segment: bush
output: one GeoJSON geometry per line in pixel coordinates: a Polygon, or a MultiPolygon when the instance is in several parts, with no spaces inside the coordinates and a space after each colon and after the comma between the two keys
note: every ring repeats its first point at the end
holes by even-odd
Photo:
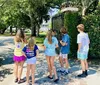
{"type": "Polygon", "coordinates": [[[76,44],[77,40],[77,30],[76,26],[78,25],[79,21],[79,17],[77,12],[68,12],[64,14],[64,26],[68,28],[68,33],[70,37],[70,44],[71,42],[70,49],[70,56],[75,57],[77,53],[77,42],[76,44]]]}
{"type": "Polygon", "coordinates": [[[100,58],[100,9],[98,6],[97,11],[96,9],[94,13],[93,11],[93,13],[88,15],[83,18],[82,23],[84,23],[85,27],[85,31],[88,32],[90,39],[90,48],[89,57],[100,58]]]}

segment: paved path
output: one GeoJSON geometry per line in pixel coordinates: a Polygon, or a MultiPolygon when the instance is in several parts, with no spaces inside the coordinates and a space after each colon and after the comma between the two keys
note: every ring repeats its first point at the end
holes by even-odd
{"type": "MultiPolygon", "coordinates": [[[[44,54],[43,55],[43,51],[41,47],[39,45],[40,53],[37,59],[37,63],[35,77],[36,83],[39,85],[68,85],[68,82],[70,82],[70,80],[76,80],[74,81],[79,82],[80,80],[81,84],[79,85],[100,85],[100,67],[99,67],[100,65],[94,65],[93,63],[93,66],[90,62],[89,66],[90,64],[89,71],[89,76],[86,78],[82,79],[78,79],[77,80],[76,75],[80,73],[81,71],[79,67],[80,67],[79,63],[74,60],[70,60],[69,59],[70,63],[71,68],[70,69],[71,73],[65,76],[64,74],[64,76],[59,73],[58,73],[60,80],[58,83],[54,83],[53,80],[49,80],[47,77],[48,73],[47,75],[47,65],[44,54]],[[82,84],[83,83],[85,84],[82,84]]],[[[14,65],[13,62],[12,58],[13,54],[14,45],[13,41],[13,37],[0,37],[0,58],[4,58],[3,59],[2,65],[3,64],[0,68],[0,76],[1,74],[4,78],[1,82],[0,80],[0,85],[19,85],[15,83],[14,84],[13,68],[14,65]]],[[[55,64],[57,69],[59,69],[60,65],[59,67],[58,57],[56,57],[55,64]]],[[[24,67],[22,78],[25,78],[26,70],[26,64],[25,62],[24,67]]],[[[25,85],[25,83],[24,83],[20,85],[25,85]]],[[[74,85],[78,85],[76,84],[74,83],[74,85]]]]}

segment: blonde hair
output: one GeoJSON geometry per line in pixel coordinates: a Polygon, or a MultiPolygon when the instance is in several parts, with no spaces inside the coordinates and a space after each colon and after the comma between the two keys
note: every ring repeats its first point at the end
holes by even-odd
{"type": "Polygon", "coordinates": [[[60,31],[61,33],[66,34],[67,32],[67,28],[63,27],[60,29],[60,31]]]}
{"type": "Polygon", "coordinates": [[[77,27],[77,29],[81,29],[79,30],[84,31],[84,25],[83,24],[79,24],[77,27]]]}
{"type": "Polygon", "coordinates": [[[52,30],[49,30],[47,34],[47,38],[49,43],[52,44],[52,30]]]}
{"type": "Polygon", "coordinates": [[[21,29],[19,29],[16,34],[15,38],[16,42],[24,42],[25,38],[24,31],[21,29]]]}
{"type": "Polygon", "coordinates": [[[28,42],[28,46],[30,50],[33,50],[34,48],[35,43],[34,38],[30,38],[28,42]]]}

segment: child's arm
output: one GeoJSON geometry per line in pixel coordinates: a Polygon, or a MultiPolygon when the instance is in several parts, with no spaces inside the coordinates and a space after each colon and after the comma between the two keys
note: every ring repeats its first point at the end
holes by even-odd
{"type": "Polygon", "coordinates": [[[68,43],[62,42],[62,41],[61,39],[60,44],[63,46],[68,45],[68,43]]]}
{"type": "Polygon", "coordinates": [[[39,50],[36,50],[36,58],[39,54],[39,50]]]}
{"type": "Polygon", "coordinates": [[[22,51],[22,54],[26,57],[27,57],[25,53],[25,52],[22,51]]]}
{"type": "Polygon", "coordinates": [[[82,44],[80,43],[78,43],[78,53],[80,51],[82,44]]]}

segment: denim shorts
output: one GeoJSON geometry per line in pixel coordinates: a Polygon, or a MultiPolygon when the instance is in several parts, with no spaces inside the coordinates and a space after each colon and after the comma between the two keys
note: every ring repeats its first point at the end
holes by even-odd
{"type": "Polygon", "coordinates": [[[88,52],[84,53],[81,52],[77,52],[77,58],[80,60],[86,60],[88,57],[88,52]]]}
{"type": "Polygon", "coordinates": [[[27,59],[26,62],[28,64],[36,64],[36,57],[32,57],[34,58],[27,59]]]}

